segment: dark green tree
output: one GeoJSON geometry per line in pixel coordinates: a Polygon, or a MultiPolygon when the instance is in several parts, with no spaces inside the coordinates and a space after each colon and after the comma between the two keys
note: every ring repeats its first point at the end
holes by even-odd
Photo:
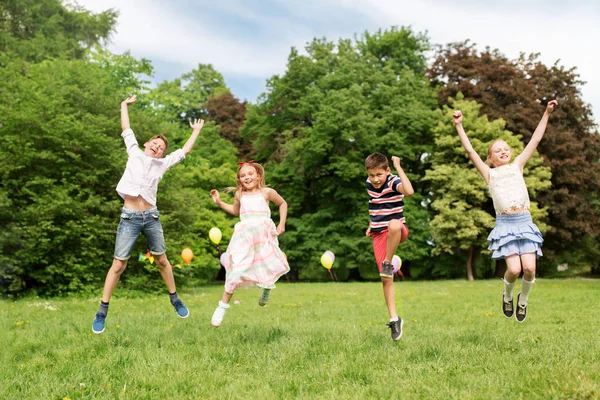
{"type": "Polygon", "coordinates": [[[269,78],[267,92],[255,107],[249,109],[243,134],[253,138],[258,160],[267,162],[267,181],[282,194],[290,206],[287,231],[281,242],[291,262],[293,274],[300,278],[327,279],[328,275],[319,262],[320,255],[327,249],[337,254],[335,266],[341,278],[346,277],[351,269],[359,269],[361,277],[376,277],[376,269],[370,240],[365,235],[369,219],[365,186],[366,174],[364,163],[366,156],[374,152],[401,156],[403,165],[418,193],[406,202],[406,214],[412,237],[399,250],[407,268],[413,261],[422,260],[429,254],[428,214],[420,202],[426,194],[419,182],[427,165],[421,162],[423,155],[432,151],[431,128],[434,124],[436,104],[434,94],[423,74],[426,65],[425,52],[429,46],[427,38],[406,28],[394,28],[374,34],[367,33],[353,41],[344,39],[335,44],[318,38],[307,45],[305,56],[292,48],[285,75],[269,78]]]}

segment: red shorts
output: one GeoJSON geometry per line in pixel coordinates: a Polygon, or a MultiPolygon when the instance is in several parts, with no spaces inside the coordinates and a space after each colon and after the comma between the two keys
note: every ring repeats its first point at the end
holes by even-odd
{"type": "MultiPolygon", "coordinates": [[[[373,244],[374,252],[378,268],[381,273],[381,263],[385,260],[387,243],[388,233],[387,229],[383,231],[375,233],[370,233],[373,240],[373,244]]],[[[408,227],[403,223],[401,230],[400,244],[407,240],[409,233],[408,227]]]]}

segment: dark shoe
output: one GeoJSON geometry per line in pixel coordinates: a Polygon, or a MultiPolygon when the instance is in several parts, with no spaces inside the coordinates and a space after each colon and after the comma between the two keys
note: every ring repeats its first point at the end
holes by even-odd
{"type": "Polygon", "coordinates": [[[393,278],[393,266],[391,262],[383,261],[382,264],[382,269],[380,273],[381,278],[382,277],[393,278]]]}
{"type": "Polygon", "coordinates": [[[172,304],[177,314],[180,318],[187,318],[189,315],[189,311],[182,301],[180,299],[176,299],[172,304]]]}
{"type": "Polygon", "coordinates": [[[513,300],[512,298],[509,302],[505,302],[504,297],[504,293],[503,291],[502,298],[502,310],[506,318],[511,318],[514,313],[514,309],[513,300]]]}
{"type": "Polygon", "coordinates": [[[517,308],[515,316],[517,322],[521,323],[525,321],[527,314],[527,305],[523,306],[522,307],[519,303],[520,295],[521,293],[518,294],[517,303],[517,308]]]}
{"type": "Polygon", "coordinates": [[[93,322],[92,329],[93,333],[98,334],[100,334],[104,332],[105,328],[105,320],[107,315],[102,313],[97,313],[93,322]]]}
{"type": "Polygon", "coordinates": [[[270,297],[271,291],[271,289],[262,289],[261,298],[260,296],[258,304],[261,306],[265,306],[268,302],[270,297]]]}
{"type": "Polygon", "coordinates": [[[398,320],[390,322],[390,323],[386,325],[391,329],[391,336],[394,341],[396,341],[400,339],[402,335],[403,320],[399,317],[398,316],[398,320]]]}

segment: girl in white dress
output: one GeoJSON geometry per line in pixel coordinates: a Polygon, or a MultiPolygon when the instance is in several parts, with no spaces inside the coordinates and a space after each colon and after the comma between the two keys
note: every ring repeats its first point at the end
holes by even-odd
{"type": "Polygon", "coordinates": [[[228,204],[221,201],[218,190],[211,190],[210,194],[214,202],[223,210],[233,215],[240,215],[240,221],[235,225],[234,232],[225,254],[226,281],[223,295],[212,317],[212,325],[216,327],[220,326],[234,292],[237,288],[255,285],[263,289],[259,301],[260,306],[266,305],[277,280],[289,271],[289,266],[284,253],[279,249],[278,236],[284,233],[287,214],[287,203],[274,189],[266,187],[264,170],[262,166],[252,161],[237,163],[240,167],[236,176],[237,186],[233,204],[228,204]],[[279,225],[275,226],[271,216],[269,205],[270,200],[279,206],[280,218],[279,225]]]}

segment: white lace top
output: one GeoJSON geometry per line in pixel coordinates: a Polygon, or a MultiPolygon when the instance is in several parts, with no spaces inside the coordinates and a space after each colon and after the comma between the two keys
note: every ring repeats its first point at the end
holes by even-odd
{"type": "Polygon", "coordinates": [[[520,210],[529,210],[530,206],[530,201],[527,189],[520,168],[514,163],[495,168],[490,168],[490,180],[488,186],[489,191],[493,201],[495,210],[497,214],[505,214],[520,210]]]}

